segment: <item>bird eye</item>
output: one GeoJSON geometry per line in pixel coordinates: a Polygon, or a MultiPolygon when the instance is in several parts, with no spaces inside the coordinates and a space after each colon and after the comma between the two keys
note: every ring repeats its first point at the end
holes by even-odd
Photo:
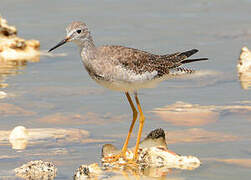
{"type": "Polygon", "coordinates": [[[76,31],[79,35],[81,32],[80,28],[79,30],[76,31]]]}

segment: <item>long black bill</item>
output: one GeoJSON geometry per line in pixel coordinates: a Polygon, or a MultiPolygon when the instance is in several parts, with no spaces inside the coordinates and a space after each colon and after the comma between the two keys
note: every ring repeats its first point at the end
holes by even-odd
{"type": "Polygon", "coordinates": [[[68,42],[68,39],[70,38],[66,38],[61,41],[55,46],[48,51],[49,52],[50,52],[55,49],[59,47],[60,46],[61,46],[67,42],[68,42]]]}

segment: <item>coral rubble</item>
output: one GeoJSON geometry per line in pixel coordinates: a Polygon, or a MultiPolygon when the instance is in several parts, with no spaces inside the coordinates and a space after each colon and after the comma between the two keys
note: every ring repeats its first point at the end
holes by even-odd
{"type": "Polygon", "coordinates": [[[122,158],[117,159],[112,161],[110,158],[120,152],[116,147],[111,144],[107,144],[103,146],[102,151],[102,165],[101,169],[97,164],[81,165],[75,172],[74,176],[74,180],[81,180],[85,179],[94,178],[98,179],[102,176],[102,179],[109,179],[109,173],[114,173],[120,176],[118,179],[121,179],[122,176],[135,176],[162,177],[171,172],[171,169],[176,169],[191,170],[195,169],[199,167],[201,163],[197,157],[191,156],[183,156],[179,155],[174,152],[170,151],[167,147],[165,136],[165,132],[161,129],[155,129],[149,133],[147,137],[140,143],[140,147],[138,153],[138,160],[134,163],[130,163],[133,157],[134,148],[128,150],[125,157],[127,161],[122,158]]]}
{"type": "Polygon", "coordinates": [[[17,29],[13,26],[8,25],[6,20],[4,19],[0,16],[0,60],[6,60],[4,61],[11,60],[28,60],[39,61],[39,54],[40,56],[39,49],[40,45],[39,41],[35,40],[25,40],[17,36],[17,29]]]}

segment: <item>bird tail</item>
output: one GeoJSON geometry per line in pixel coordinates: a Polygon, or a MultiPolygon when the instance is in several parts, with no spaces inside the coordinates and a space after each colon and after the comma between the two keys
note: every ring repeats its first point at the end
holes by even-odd
{"type": "Polygon", "coordinates": [[[198,52],[200,50],[194,49],[191,50],[183,52],[178,55],[179,57],[183,57],[184,59],[189,57],[198,52]]]}
{"type": "Polygon", "coordinates": [[[204,58],[190,59],[186,59],[189,57],[198,52],[198,50],[196,49],[191,49],[193,50],[186,51],[179,54],[179,58],[180,57],[185,60],[180,61],[182,62],[180,63],[184,64],[193,62],[200,61],[208,60],[208,58],[204,58]]]}

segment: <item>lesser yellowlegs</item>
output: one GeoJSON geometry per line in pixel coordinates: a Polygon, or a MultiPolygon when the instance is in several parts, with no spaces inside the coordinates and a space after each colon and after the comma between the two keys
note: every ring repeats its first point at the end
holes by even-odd
{"type": "Polygon", "coordinates": [[[55,46],[48,51],[51,51],[67,42],[73,41],[79,46],[83,64],[85,68],[91,77],[93,79],[99,84],[109,89],[124,92],[128,100],[133,113],[133,117],[128,134],[121,152],[117,157],[125,157],[129,140],[137,117],[138,113],[131,98],[129,93],[134,93],[136,103],[139,113],[139,127],[134,156],[134,160],[137,160],[138,150],[145,118],[136,92],[141,88],[153,87],[157,83],[168,78],[179,75],[192,73],[193,71],[183,67],[180,67],[184,64],[196,61],[207,60],[207,58],[187,59],[189,57],[199,51],[195,49],[183,52],[177,52],[172,54],[158,55],[153,54],[137,49],[120,46],[106,45],[107,46],[96,47],[90,32],[88,29],[86,24],[82,22],[73,22],[66,28],[67,36],[55,46]]]}

